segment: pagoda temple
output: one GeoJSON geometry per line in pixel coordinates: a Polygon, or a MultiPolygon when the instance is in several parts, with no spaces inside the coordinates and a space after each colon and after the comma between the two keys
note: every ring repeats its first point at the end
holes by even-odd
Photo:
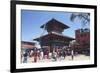
{"type": "Polygon", "coordinates": [[[65,46],[69,46],[69,43],[73,40],[75,39],[68,36],[63,35],[63,33],[62,32],[66,29],[70,28],[70,27],[59,21],[53,18],[53,19],[50,20],[46,23],[39,28],[41,28],[48,32],[49,33],[45,35],[41,35],[40,37],[34,39],[34,40],[39,42],[41,46],[42,47],[47,46],[48,47],[50,52],[51,52],[56,48],[61,48],[65,46]]]}

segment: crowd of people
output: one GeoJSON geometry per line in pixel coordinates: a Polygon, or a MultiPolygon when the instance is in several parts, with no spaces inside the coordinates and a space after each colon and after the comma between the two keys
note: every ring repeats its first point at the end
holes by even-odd
{"type": "Polygon", "coordinates": [[[22,61],[23,63],[27,63],[28,62],[28,58],[32,58],[32,62],[37,62],[38,60],[49,59],[51,60],[52,59],[55,61],[57,61],[57,59],[61,58],[65,59],[67,57],[65,56],[71,55],[72,61],[74,57],[74,53],[73,50],[71,50],[65,47],[61,48],[53,48],[53,50],[51,51],[47,49],[49,48],[38,48],[34,47],[33,49],[29,49],[23,50],[25,51],[21,53],[21,57],[23,60],[22,61]]]}

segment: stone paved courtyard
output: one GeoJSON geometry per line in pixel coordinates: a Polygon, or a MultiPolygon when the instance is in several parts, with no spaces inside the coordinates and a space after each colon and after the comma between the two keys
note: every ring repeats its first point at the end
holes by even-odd
{"type": "MultiPolygon", "coordinates": [[[[51,58],[52,59],[45,59],[47,58],[43,59],[39,59],[38,57],[37,62],[37,63],[42,62],[50,62],[62,61],[72,61],[72,56],[66,56],[64,60],[64,57],[57,58],[57,60],[55,61],[55,60],[51,58]]],[[[90,56],[80,55],[82,54],[74,56],[73,61],[77,61],[88,60],[90,59],[90,56]]],[[[34,63],[34,57],[28,57],[27,62],[28,63],[34,63]]]]}

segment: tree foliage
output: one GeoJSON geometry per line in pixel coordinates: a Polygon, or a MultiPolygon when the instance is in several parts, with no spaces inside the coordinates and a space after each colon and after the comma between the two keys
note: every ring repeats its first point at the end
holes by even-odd
{"type": "Polygon", "coordinates": [[[80,20],[81,20],[83,26],[87,25],[88,24],[89,26],[90,20],[90,13],[72,13],[70,17],[70,20],[73,21],[77,18],[80,20]]]}

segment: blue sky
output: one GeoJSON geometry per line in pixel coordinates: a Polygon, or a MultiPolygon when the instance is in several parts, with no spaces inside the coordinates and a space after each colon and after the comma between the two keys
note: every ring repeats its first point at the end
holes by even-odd
{"type": "MultiPolygon", "coordinates": [[[[70,21],[70,16],[72,12],[62,12],[58,11],[60,12],[47,11],[43,11],[29,10],[21,10],[21,29],[22,27],[21,31],[22,29],[21,33],[22,37],[20,38],[24,41],[31,41],[35,38],[39,37],[43,31],[44,30],[39,27],[44,24],[53,18],[54,18],[59,21],[65,24],[66,25],[67,25],[71,28],[65,29],[65,31],[63,33],[63,34],[74,38],[75,36],[75,30],[82,27],[82,24],[80,20],[79,19],[75,19],[75,21],[74,22],[70,21]]],[[[43,33],[46,34],[46,33],[47,32],[43,33]]]]}

